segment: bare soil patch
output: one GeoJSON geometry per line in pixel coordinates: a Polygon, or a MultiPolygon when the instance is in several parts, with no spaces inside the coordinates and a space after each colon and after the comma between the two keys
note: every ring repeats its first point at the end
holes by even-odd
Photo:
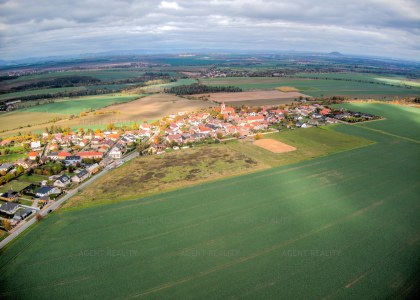
{"type": "Polygon", "coordinates": [[[282,87],[278,87],[277,90],[283,92],[289,93],[290,92],[299,92],[299,90],[297,88],[289,86],[280,86],[282,87]]]}
{"type": "Polygon", "coordinates": [[[298,149],[294,147],[278,141],[271,139],[260,139],[262,140],[257,140],[252,143],[257,146],[272,152],[275,153],[281,153],[293,151],[297,150],[298,149]]]}
{"type": "Polygon", "coordinates": [[[209,99],[214,101],[221,102],[221,101],[228,102],[246,101],[259,100],[277,100],[290,99],[292,100],[301,96],[306,97],[307,96],[303,94],[298,92],[284,92],[277,90],[269,90],[265,91],[254,91],[231,93],[215,93],[195,95],[196,96],[205,96],[207,95],[209,99]]]}

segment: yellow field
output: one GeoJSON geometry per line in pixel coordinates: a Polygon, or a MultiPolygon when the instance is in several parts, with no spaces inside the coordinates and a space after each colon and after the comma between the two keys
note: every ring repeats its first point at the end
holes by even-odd
{"type": "MultiPolygon", "coordinates": [[[[51,121],[55,118],[68,118],[68,115],[63,114],[51,113],[31,112],[11,111],[13,112],[0,113],[0,131],[7,130],[17,129],[20,127],[25,127],[30,124],[31,126],[51,121]]],[[[41,127],[43,128],[46,126],[44,125],[41,127]]]]}
{"type": "Polygon", "coordinates": [[[23,112],[19,111],[7,113],[0,115],[0,129],[9,131],[0,132],[0,136],[4,137],[17,134],[19,132],[33,132],[42,130],[48,125],[53,123],[45,124],[40,124],[50,121],[56,117],[64,119],[54,123],[57,126],[76,128],[74,127],[83,127],[96,128],[95,126],[105,125],[109,123],[124,123],[129,122],[159,119],[172,113],[192,111],[195,111],[205,107],[211,107],[213,103],[200,100],[189,100],[172,95],[164,94],[155,94],[134,101],[113,105],[97,110],[95,113],[91,113],[86,116],[69,120],[67,115],[36,112],[23,112]],[[30,124],[32,127],[25,127],[30,124]]]}

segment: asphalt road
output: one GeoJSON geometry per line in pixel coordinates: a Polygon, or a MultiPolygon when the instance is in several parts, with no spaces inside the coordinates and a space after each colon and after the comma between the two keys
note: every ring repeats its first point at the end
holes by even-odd
{"type": "MultiPolygon", "coordinates": [[[[74,189],[67,192],[67,194],[63,196],[58,200],[49,205],[45,206],[39,213],[43,216],[47,215],[49,211],[53,211],[57,209],[66,201],[76,194],[81,190],[98,179],[106,174],[112,169],[107,166],[101,171],[97,174],[81,184],[74,189]]],[[[4,247],[15,238],[24,231],[37,222],[36,217],[32,217],[30,220],[21,222],[15,229],[12,233],[0,242],[0,250],[4,247]]],[[[117,164],[121,162],[124,163],[138,156],[137,150],[130,154],[116,161],[117,164]]]]}

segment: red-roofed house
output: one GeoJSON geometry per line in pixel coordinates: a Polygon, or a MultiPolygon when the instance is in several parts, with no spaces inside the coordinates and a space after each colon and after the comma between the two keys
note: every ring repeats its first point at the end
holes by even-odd
{"type": "Polygon", "coordinates": [[[250,124],[256,122],[263,122],[264,120],[264,116],[260,115],[256,115],[258,116],[251,116],[247,118],[246,117],[246,122],[250,124]]]}
{"type": "Polygon", "coordinates": [[[325,108],[321,110],[320,113],[322,115],[327,115],[331,113],[331,110],[327,108],[325,108]]]}
{"type": "Polygon", "coordinates": [[[67,157],[72,155],[71,153],[62,151],[63,152],[59,152],[57,155],[58,159],[61,160],[65,160],[66,158],[67,157]]]}
{"type": "Polygon", "coordinates": [[[36,160],[40,155],[39,153],[35,151],[32,151],[28,153],[28,158],[31,160],[36,160]]]}
{"type": "Polygon", "coordinates": [[[103,157],[103,153],[101,152],[87,151],[83,151],[85,152],[78,152],[76,155],[81,157],[83,159],[101,159],[103,157]]]}
{"type": "Polygon", "coordinates": [[[198,127],[198,132],[205,134],[206,134],[210,133],[211,129],[205,126],[200,124],[198,127]]]}

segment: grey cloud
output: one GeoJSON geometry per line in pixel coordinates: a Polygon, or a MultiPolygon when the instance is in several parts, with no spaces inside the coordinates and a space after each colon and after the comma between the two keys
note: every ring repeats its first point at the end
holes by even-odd
{"type": "Polygon", "coordinates": [[[322,1],[304,0],[279,1],[267,0],[168,0],[162,5],[162,1],[110,0],[64,0],[60,1],[42,0],[0,0],[0,58],[7,59],[29,56],[43,56],[59,54],[75,54],[88,52],[147,48],[159,50],[163,47],[180,49],[214,48],[264,50],[302,50],[329,51],[336,50],[347,53],[388,55],[419,59],[420,5],[418,1],[402,0],[356,0],[348,1],[326,0],[322,1]]]}

